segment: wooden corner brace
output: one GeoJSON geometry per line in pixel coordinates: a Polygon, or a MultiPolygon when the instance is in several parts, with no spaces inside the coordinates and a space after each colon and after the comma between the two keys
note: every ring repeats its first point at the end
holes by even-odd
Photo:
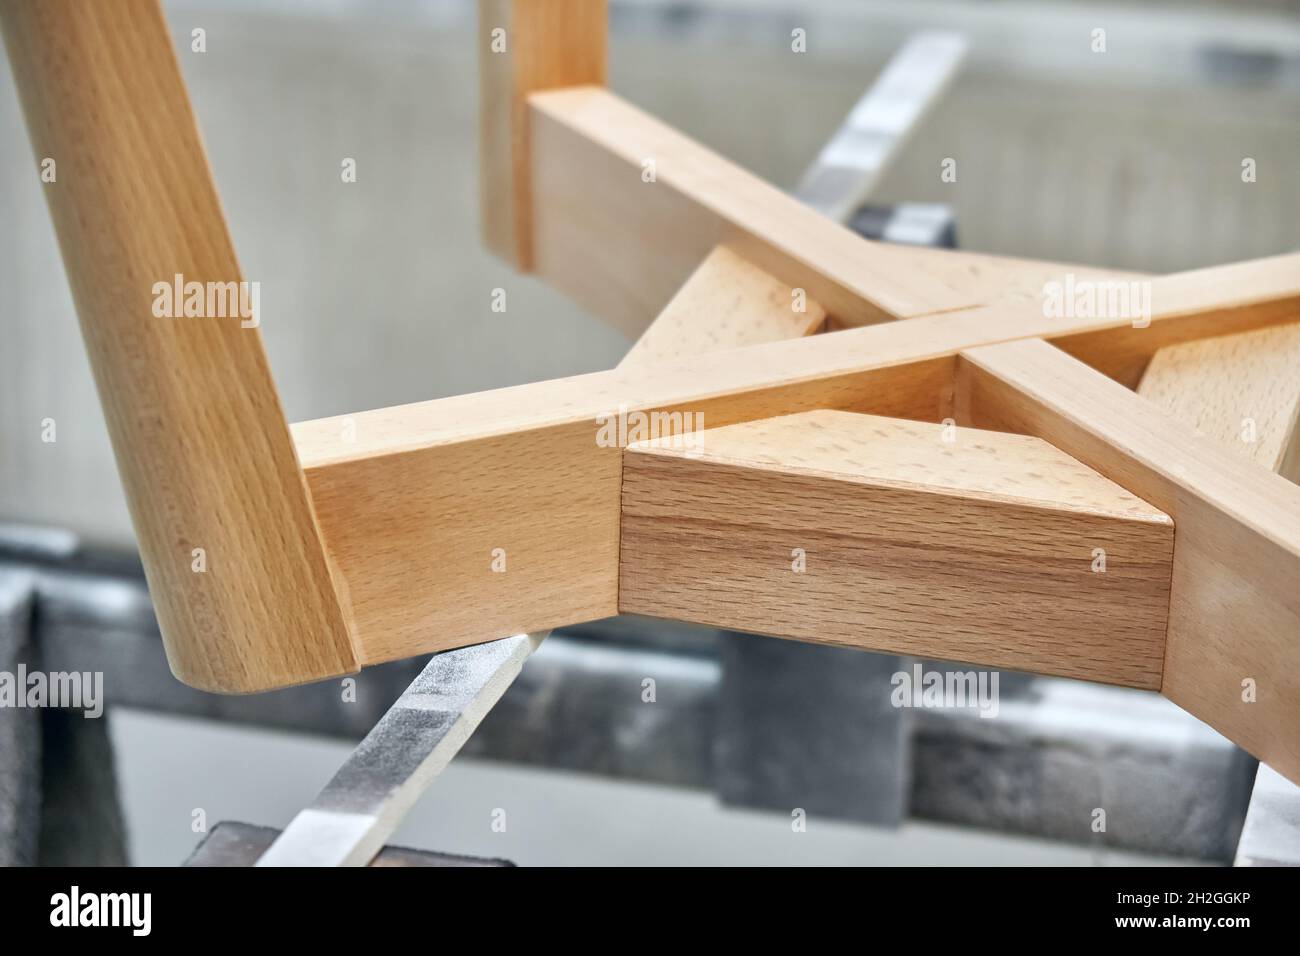
{"type": "Polygon", "coordinates": [[[731,629],[1153,689],[1160,689],[1174,537],[1170,517],[1038,438],[838,411],[818,410],[628,445],[623,468],[619,610],[675,618],[731,629]]]}
{"type": "Polygon", "coordinates": [[[174,670],[186,682],[217,691],[250,691],[321,678],[365,665],[634,610],[819,640],[1158,689],[1296,781],[1300,766],[1300,489],[1272,472],[1294,462],[1300,390],[1300,256],[1284,256],[1151,279],[1065,266],[869,243],[604,90],[604,3],[494,0],[481,4],[484,232],[490,247],[640,339],[623,365],[605,372],[286,426],[257,332],[232,321],[164,319],[152,314],[150,292],[158,280],[239,281],[240,276],[157,1],[0,3],[2,23],[37,154],[59,156],[59,184],[47,192],[174,670]],[[1142,282],[1150,313],[1063,317],[1043,308],[1043,287],[1068,272],[1089,282],[1142,282]],[[691,453],[653,440],[656,422],[703,438],[691,453]],[[1226,447],[1243,416],[1266,447],[1247,455],[1226,447]]]}

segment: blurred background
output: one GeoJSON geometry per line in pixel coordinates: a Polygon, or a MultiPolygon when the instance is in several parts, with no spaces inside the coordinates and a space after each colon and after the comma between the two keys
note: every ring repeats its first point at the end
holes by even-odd
{"type": "MultiPolygon", "coordinates": [[[[955,716],[860,713],[849,689],[822,710],[783,698],[765,674],[853,674],[894,660],[748,638],[760,651],[741,649],[730,636],[642,620],[582,627],[547,644],[469,749],[434,786],[393,842],[527,863],[1080,863],[1230,860],[1253,779],[1253,763],[1199,722],[1147,695],[1007,675],[998,729],[955,716]],[[638,696],[641,674],[674,674],[660,681],[662,701],[648,712],[638,696]],[[1122,807],[1105,833],[1090,828],[1089,807],[1122,807]],[[789,807],[808,808],[807,833],[792,833],[789,807]],[[491,831],[492,809],[512,810],[506,833],[491,831]],[[861,767],[826,769],[858,747],[861,767]]],[[[873,193],[873,203],[945,203],[963,249],[1165,273],[1292,250],[1300,245],[1300,3],[1289,0],[1118,3],[834,0],[611,0],[610,83],[614,91],[781,187],[791,189],[895,50],[920,29],[956,31],[971,45],[960,72],[873,193]],[[961,157],[960,181],[944,185],[935,171],[943,157],[961,157]],[[807,54],[790,53],[791,29],[807,30],[807,54]],[[1257,160],[1257,182],[1242,183],[1242,157],[1257,160]],[[1105,28],[1106,54],[1091,51],[1090,34],[1105,28]]],[[[245,274],[262,285],[262,331],[289,419],[295,421],[609,368],[630,345],[625,336],[487,254],[478,242],[476,12],[467,0],[170,0],[164,4],[245,274]],[[492,313],[487,289],[508,288],[509,312],[492,313]],[[340,158],[357,159],[357,183],[340,183],[340,158]],[[190,52],[190,32],[205,29],[207,52],[190,52]]],[[[200,840],[194,815],[280,827],[311,798],[420,665],[399,665],[364,675],[357,704],[341,703],[336,685],[250,699],[208,699],[170,680],[132,556],[133,535],[8,65],[0,68],[0,516],[0,562],[39,581],[26,626],[47,656],[106,671],[110,738],[86,744],[84,731],[41,729],[44,773],[67,768],[39,797],[0,790],[0,823],[21,830],[13,860],[128,852],[133,863],[180,864],[200,840]],[[40,804],[46,820],[39,840],[22,827],[40,804]],[[57,421],[57,442],[40,441],[43,420],[57,421]]]]}

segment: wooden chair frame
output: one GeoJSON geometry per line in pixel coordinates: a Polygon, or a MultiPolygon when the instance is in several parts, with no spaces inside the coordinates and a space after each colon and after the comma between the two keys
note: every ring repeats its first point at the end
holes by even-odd
{"type": "Polygon", "coordinates": [[[363,666],[634,610],[795,637],[1156,689],[1286,775],[1300,782],[1300,508],[1295,431],[1300,392],[1300,254],[1150,279],[1150,315],[1060,316],[1043,307],[1043,284],[1098,270],[867,242],[606,91],[604,0],[484,0],[480,6],[483,222],[488,246],[641,340],[616,370],[302,423],[286,424],[257,329],[230,320],[157,318],[150,309],[157,280],[237,282],[241,275],[158,1],[0,0],[0,18],[37,157],[57,157],[60,177],[46,190],[173,670],[182,681],[215,692],[253,692],[344,674],[363,666]],[[620,423],[652,413],[705,422],[703,450],[636,440],[620,423]],[[946,443],[954,435],[993,456],[998,473],[976,488],[946,443]],[[1091,568],[1093,539],[1116,542],[1111,570],[1091,568]],[[816,574],[787,566],[804,541],[816,574]],[[875,524],[890,524],[887,566],[871,566],[885,535],[875,524]],[[1254,440],[1235,439],[1244,417],[1254,440]]]}

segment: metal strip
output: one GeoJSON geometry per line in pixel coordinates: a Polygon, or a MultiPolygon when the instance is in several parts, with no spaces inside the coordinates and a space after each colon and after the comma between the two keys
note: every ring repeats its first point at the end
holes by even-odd
{"type": "Polygon", "coordinates": [[[257,866],[364,866],[374,857],[433,779],[444,769],[520,671],[524,663],[545,637],[525,634],[437,654],[356,749],[308,808],[299,813],[259,860],[257,866]]]}
{"type": "Polygon", "coordinates": [[[824,147],[796,190],[798,198],[834,220],[845,221],[866,199],[906,139],[945,90],[967,53],[967,43],[959,34],[928,32],[914,35],[892,59],[873,85],[865,92],[830,142],[824,147]]]}

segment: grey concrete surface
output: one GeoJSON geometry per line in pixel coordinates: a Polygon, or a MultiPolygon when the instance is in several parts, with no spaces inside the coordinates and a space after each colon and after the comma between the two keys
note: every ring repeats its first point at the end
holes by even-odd
{"type": "MultiPolygon", "coordinates": [[[[419,802],[390,841],[395,845],[479,857],[502,857],[522,865],[934,865],[1123,865],[1174,861],[1043,841],[990,835],[960,828],[911,823],[894,832],[825,821],[810,813],[805,832],[794,832],[791,815],[722,809],[709,794],[528,769],[472,759],[455,760],[419,802]],[[504,832],[492,827],[504,819],[504,832]]],[[[226,819],[282,827],[315,796],[350,752],[350,745],[335,741],[123,710],[112,721],[134,864],[177,865],[188,857],[203,835],[192,828],[199,810],[209,828],[226,819]]]]}
{"type": "MultiPolygon", "coordinates": [[[[0,709],[0,815],[0,866],[31,865],[37,861],[40,829],[41,737],[41,711],[6,707],[0,709]]],[[[33,575],[0,569],[0,671],[12,675],[20,665],[31,665],[34,655],[29,626],[33,601],[33,575]]]]}

